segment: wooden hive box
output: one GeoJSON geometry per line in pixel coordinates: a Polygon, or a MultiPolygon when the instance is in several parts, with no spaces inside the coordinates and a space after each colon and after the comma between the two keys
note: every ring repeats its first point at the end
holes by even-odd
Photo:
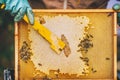
{"type": "MultiPolygon", "coordinates": [[[[117,80],[116,56],[116,43],[117,37],[116,26],[116,12],[112,11],[114,10],[99,9],[93,10],[94,9],[89,10],[85,10],[84,9],[80,10],[33,10],[35,17],[42,16],[52,16],[52,17],[60,15],[66,15],[72,17],[83,16],[87,16],[90,20],[91,24],[94,28],[90,30],[90,32],[94,38],[93,37],[92,43],[93,41],[93,47],[86,53],[82,55],[85,56],[89,58],[89,74],[76,77],[77,74],[75,74],[69,75],[69,73],[63,74],[58,74],[56,78],[56,76],[54,73],[55,70],[50,70],[48,71],[52,73],[46,74],[44,72],[40,72],[34,65],[35,65],[33,61],[31,60],[30,59],[27,63],[22,60],[20,51],[23,46],[23,43],[25,40],[29,47],[31,43],[31,42],[29,39],[29,29],[27,29],[31,26],[29,25],[24,21],[18,22],[20,23],[15,23],[15,80],[48,80],[48,78],[53,80],[57,80],[57,79],[61,80],[65,80],[69,79],[71,80],[75,79],[79,80],[117,80]]],[[[64,30],[62,31],[69,32],[68,30],[64,30]]],[[[39,64],[41,66],[45,66],[40,63],[39,64]]],[[[70,66],[74,66],[73,64],[69,64],[70,66]]],[[[76,33],[75,32],[73,30],[72,34],[76,33]]],[[[36,44],[36,48],[34,48],[35,50],[38,46],[36,44]]],[[[75,28],[72,29],[76,29],[76,31],[77,33],[77,29],[75,28]]],[[[33,52],[32,57],[34,54],[33,52]]],[[[57,24],[56,27],[58,26],[57,24]]],[[[53,27],[52,29],[54,29],[53,27]]],[[[59,32],[58,30],[57,32],[59,32]]],[[[53,31],[54,33],[54,30],[53,31]]],[[[44,59],[43,60],[44,62],[44,59]]],[[[54,66],[54,63],[53,64],[54,66]]]]}

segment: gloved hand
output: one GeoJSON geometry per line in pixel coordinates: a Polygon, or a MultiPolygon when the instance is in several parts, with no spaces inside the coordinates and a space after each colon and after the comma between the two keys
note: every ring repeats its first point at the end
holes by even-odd
{"type": "Polygon", "coordinates": [[[8,69],[8,68],[4,70],[4,80],[14,80],[14,70],[12,69],[8,69]]]}
{"type": "Polygon", "coordinates": [[[120,9],[120,4],[115,4],[114,6],[113,4],[113,8],[115,11],[119,11],[120,9]]]}
{"type": "Polygon", "coordinates": [[[10,11],[11,15],[14,16],[14,21],[20,21],[23,17],[25,14],[26,14],[28,18],[30,23],[33,24],[34,24],[34,16],[32,10],[32,9],[29,4],[27,0],[0,0],[1,5],[2,4],[5,4],[6,8],[5,6],[5,10],[10,11]]]}

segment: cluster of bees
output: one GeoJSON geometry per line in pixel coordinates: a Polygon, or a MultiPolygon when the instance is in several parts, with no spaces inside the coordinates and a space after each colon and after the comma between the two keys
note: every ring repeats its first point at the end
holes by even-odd
{"type": "Polygon", "coordinates": [[[86,33],[84,33],[84,35],[83,39],[80,39],[80,43],[78,45],[79,49],[78,52],[81,52],[79,51],[86,53],[88,52],[88,49],[93,47],[92,38],[94,37],[90,34],[86,33]]]}
{"type": "Polygon", "coordinates": [[[24,41],[19,53],[20,53],[20,59],[22,59],[25,63],[29,62],[27,61],[31,59],[32,52],[31,51],[31,50],[28,45],[26,41],[24,41]]]}

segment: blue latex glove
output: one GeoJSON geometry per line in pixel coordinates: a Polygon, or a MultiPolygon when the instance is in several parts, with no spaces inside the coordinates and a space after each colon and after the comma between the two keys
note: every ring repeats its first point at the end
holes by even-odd
{"type": "Polygon", "coordinates": [[[115,4],[114,6],[113,4],[113,8],[115,11],[119,11],[120,9],[120,4],[115,4]]]}
{"type": "Polygon", "coordinates": [[[32,10],[32,9],[29,4],[27,0],[0,0],[0,3],[5,4],[6,8],[5,6],[5,10],[10,11],[11,15],[14,16],[15,16],[14,19],[14,21],[20,21],[23,17],[25,14],[26,14],[28,18],[30,23],[33,24],[34,24],[34,16],[32,10]]]}

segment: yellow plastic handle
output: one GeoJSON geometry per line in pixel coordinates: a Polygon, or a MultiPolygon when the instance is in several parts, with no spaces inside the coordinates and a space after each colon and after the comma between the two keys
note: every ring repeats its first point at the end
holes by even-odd
{"type": "Polygon", "coordinates": [[[3,9],[5,6],[5,4],[2,4],[0,7],[0,9],[3,9]]]}

